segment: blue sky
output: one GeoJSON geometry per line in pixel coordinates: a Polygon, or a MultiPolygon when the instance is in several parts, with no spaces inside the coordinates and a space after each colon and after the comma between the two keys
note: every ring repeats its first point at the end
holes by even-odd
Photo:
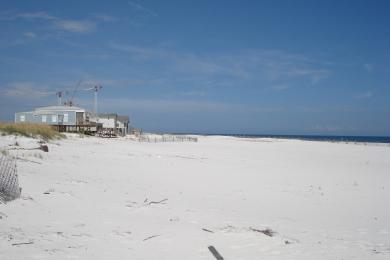
{"type": "MultiPolygon", "coordinates": [[[[128,114],[134,126],[153,131],[215,133],[291,134],[368,135],[390,135],[390,1],[161,1],[2,1],[0,7],[0,120],[12,120],[14,112],[29,110],[39,106],[56,104],[55,91],[72,90],[81,79],[80,89],[99,83],[104,87],[99,94],[99,111],[128,114]]],[[[81,90],[75,94],[75,103],[92,110],[93,93],[81,90]]]]}

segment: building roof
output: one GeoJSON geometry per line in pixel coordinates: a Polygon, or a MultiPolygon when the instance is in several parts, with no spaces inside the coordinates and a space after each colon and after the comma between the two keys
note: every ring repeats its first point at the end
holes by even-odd
{"type": "Polygon", "coordinates": [[[48,107],[43,107],[37,108],[36,107],[35,112],[52,111],[70,111],[85,112],[85,109],[79,107],[73,106],[46,106],[48,107]]]}
{"type": "Polygon", "coordinates": [[[97,117],[99,118],[114,119],[114,118],[119,121],[124,123],[128,123],[129,121],[129,116],[122,116],[118,115],[115,113],[99,113],[97,117]]]}
{"type": "Polygon", "coordinates": [[[129,116],[118,116],[117,120],[123,123],[128,123],[129,121],[129,116]]]}
{"type": "Polygon", "coordinates": [[[99,118],[108,118],[106,119],[113,118],[117,118],[118,116],[117,114],[113,113],[100,113],[96,116],[99,118]]]}

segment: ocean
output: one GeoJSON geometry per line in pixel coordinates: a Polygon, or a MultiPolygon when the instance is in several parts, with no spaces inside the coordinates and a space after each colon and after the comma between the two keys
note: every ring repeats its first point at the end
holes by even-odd
{"type": "Polygon", "coordinates": [[[245,138],[269,138],[292,139],[304,140],[315,141],[323,141],[344,142],[348,142],[371,143],[390,143],[390,136],[341,136],[319,135],[269,135],[263,134],[259,135],[255,134],[201,134],[204,135],[214,136],[216,135],[229,136],[245,138]]]}

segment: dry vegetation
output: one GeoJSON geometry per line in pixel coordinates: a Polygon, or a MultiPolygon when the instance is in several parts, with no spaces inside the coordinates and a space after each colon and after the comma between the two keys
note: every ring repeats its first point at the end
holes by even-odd
{"type": "Polygon", "coordinates": [[[11,134],[18,135],[36,138],[41,138],[45,140],[60,139],[65,137],[64,135],[54,130],[54,129],[47,125],[27,123],[10,123],[0,122],[0,133],[3,135],[13,135],[11,134]]]}

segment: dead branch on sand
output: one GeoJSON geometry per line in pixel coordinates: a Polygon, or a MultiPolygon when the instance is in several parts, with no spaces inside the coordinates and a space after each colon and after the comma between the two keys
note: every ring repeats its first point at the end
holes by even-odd
{"type": "Polygon", "coordinates": [[[159,204],[164,202],[168,200],[167,198],[159,201],[151,201],[147,204],[149,205],[154,204],[159,204]]]}
{"type": "Polygon", "coordinates": [[[222,260],[224,259],[215,248],[214,246],[209,246],[208,248],[209,250],[217,260],[222,260]]]}
{"type": "Polygon", "coordinates": [[[29,241],[29,242],[14,243],[11,245],[14,246],[25,245],[29,244],[33,244],[34,242],[33,241],[29,241]]]}
{"type": "Polygon", "coordinates": [[[154,236],[150,236],[144,239],[143,240],[143,241],[147,241],[148,240],[162,235],[152,235],[154,236]]]}
{"type": "Polygon", "coordinates": [[[263,230],[252,228],[249,229],[252,231],[262,233],[265,235],[270,236],[268,237],[273,237],[276,232],[268,228],[263,230]]]}

